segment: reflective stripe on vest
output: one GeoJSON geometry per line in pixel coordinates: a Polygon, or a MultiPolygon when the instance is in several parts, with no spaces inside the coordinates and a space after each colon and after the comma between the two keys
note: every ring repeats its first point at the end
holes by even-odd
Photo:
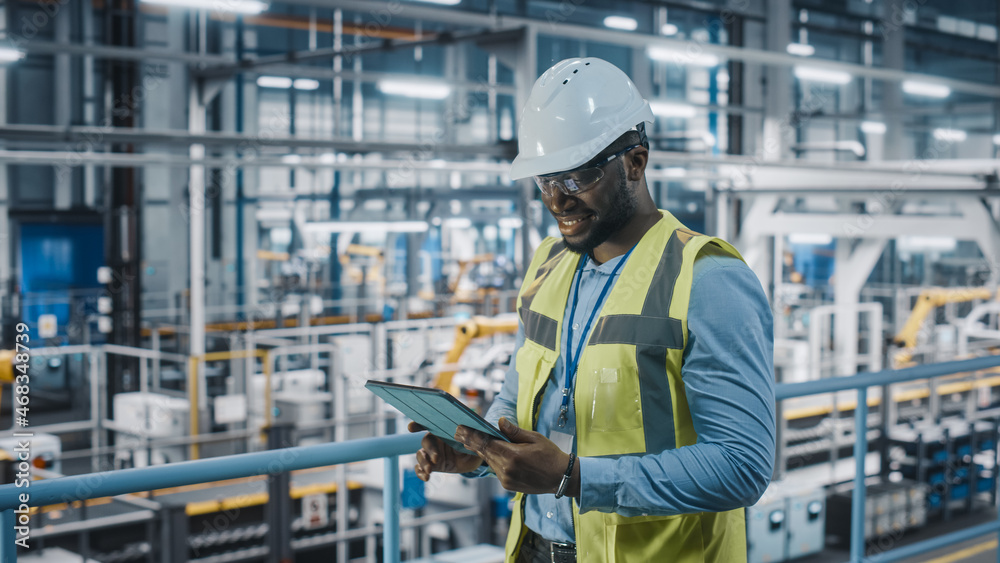
{"type": "MultiPolygon", "coordinates": [[[[662,212],[663,218],[642,237],[605,303],[582,356],[575,387],[578,454],[582,457],[652,454],[697,442],[681,378],[681,364],[686,343],[687,313],[694,261],[700,248],[711,242],[738,258],[736,250],[723,241],[688,231],[669,212],[662,212]]],[[[573,503],[579,561],[669,561],[725,563],[746,560],[742,510],[677,516],[632,518],[596,512],[580,514],[573,503]]],[[[563,318],[571,284],[580,256],[566,250],[560,240],[546,239],[527,271],[518,304],[526,339],[515,360],[519,378],[518,421],[522,428],[536,428],[537,404],[559,354],[563,318]]],[[[507,559],[512,562],[523,536],[523,495],[518,494],[507,543],[507,559]]]]}
{"type": "Polygon", "coordinates": [[[533,282],[520,295],[521,304],[518,309],[524,329],[526,338],[532,340],[553,351],[556,349],[557,327],[558,321],[530,309],[530,305],[536,294],[538,289],[544,282],[553,268],[558,264],[561,259],[566,246],[564,242],[560,240],[552,246],[544,263],[539,266],[533,282]]]}

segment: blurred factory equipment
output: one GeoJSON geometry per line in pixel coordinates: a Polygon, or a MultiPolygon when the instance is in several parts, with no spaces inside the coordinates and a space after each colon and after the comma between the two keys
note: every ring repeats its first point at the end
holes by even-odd
{"type": "MultiPolygon", "coordinates": [[[[444,362],[449,365],[458,363],[467,348],[475,339],[488,337],[498,334],[515,334],[518,326],[517,317],[488,318],[484,317],[474,317],[456,327],[454,344],[445,357],[444,362]]],[[[452,394],[458,396],[461,392],[453,386],[454,371],[443,371],[438,374],[432,386],[448,391],[452,394]]]]}
{"type": "Polygon", "coordinates": [[[826,547],[825,529],[827,522],[827,492],[809,478],[793,474],[784,479],[772,482],[761,499],[753,506],[746,508],[746,516],[748,551],[748,562],[761,563],[772,563],[814,556],[826,547]]]}
{"type": "MultiPolygon", "coordinates": [[[[871,539],[888,536],[898,537],[908,530],[925,526],[927,522],[927,494],[925,485],[911,480],[889,481],[876,479],[867,486],[864,533],[866,539],[871,539]]],[[[850,536],[849,526],[851,519],[851,485],[841,485],[834,488],[828,500],[827,533],[840,542],[846,542],[850,536]]]]}
{"type": "MultiPolygon", "coordinates": [[[[1000,354],[1000,198],[998,164],[997,7],[988,2],[766,2],[765,8],[700,2],[380,2],[288,0],[218,2],[215,9],[188,9],[198,2],[5,2],[10,39],[18,40],[15,22],[37,25],[38,37],[3,55],[5,116],[0,129],[0,418],[11,422],[16,376],[30,375],[31,464],[39,470],[79,473],[394,434],[405,423],[357,384],[369,378],[438,386],[482,413],[499,388],[515,348],[517,283],[543,236],[560,234],[532,182],[512,182],[508,174],[524,95],[545,63],[582,53],[626,67],[658,115],[649,128],[649,195],[692,229],[735,242],[773,305],[776,383],[822,382],[866,372],[1000,354]],[[30,326],[30,360],[12,370],[19,322],[30,326]],[[700,54],[664,60],[658,50],[696,43],[700,54]]],[[[777,480],[746,516],[750,562],[812,561],[848,533],[853,492],[846,460],[862,436],[870,441],[865,536],[931,534],[939,522],[983,517],[997,506],[1000,369],[989,368],[875,387],[861,400],[853,390],[779,401],[777,480]]],[[[378,460],[324,468],[37,508],[31,522],[51,560],[130,561],[376,561],[391,516],[381,511],[386,469],[378,460]]],[[[468,562],[496,560],[497,549],[473,549],[484,540],[501,544],[511,510],[497,480],[444,476],[425,485],[407,475],[402,484],[403,558],[468,562]]],[[[19,442],[0,438],[0,466],[16,459],[19,442]]]]}
{"type": "Polygon", "coordinates": [[[189,435],[190,404],[187,399],[158,393],[146,392],[133,392],[114,395],[114,409],[115,417],[109,426],[114,430],[116,445],[115,464],[117,468],[137,467],[182,461],[188,458],[185,445],[151,445],[150,441],[173,438],[180,439],[189,435]]]}
{"type": "Polygon", "coordinates": [[[62,474],[62,443],[58,436],[48,433],[40,432],[28,437],[8,436],[0,438],[0,451],[12,460],[28,461],[33,468],[49,470],[57,474],[62,474]]]}
{"type": "MultiPolygon", "coordinates": [[[[951,303],[963,303],[978,300],[988,300],[993,296],[993,292],[986,288],[932,288],[924,291],[919,295],[910,315],[905,324],[894,338],[894,343],[902,348],[893,355],[894,367],[905,367],[909,365],[918,344],[918,340],[925,323],[938,307],[951,303]]],[[[932,337],[935,343],[944,344],[941,333],[934,322],[935,332],[932,337]]],[[[941,328],[954,334],[954,327],[941,328]]]]}

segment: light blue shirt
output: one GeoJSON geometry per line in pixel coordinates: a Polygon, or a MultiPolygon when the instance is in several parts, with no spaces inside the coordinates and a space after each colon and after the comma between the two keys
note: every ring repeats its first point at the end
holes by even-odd
{"type": "MultiPolygon", "coordinates": [[[[694,445],[643,456],[580,458],[581,478],[580,510],[616,513],[624,516],[669,515],[709,511],[718,512],[755,504],[772,477],[775,442],[772,313],[758,278],[747,265],[708,246],[695,262],[688,314],[688,340],[681,372],[698,442],[694,445]]],[[[567,305],[563,327],[578,323],[571,342],[567,342],[569,330],[562,330],[561,355],[544,390],[536,431],[550,437],[558,418],[565,375],[564,356],[569,346],[576,347],[584,336],[583,328],[609,276],[623,257],[618,257],[598,266],[589,259],[581,274],[576,315],[567,305]]],[[[571,499],[545,495],[527,495],[524,524],[540,535],[552,541],[574,541],[571,499]]],[[[485,418],[495,424],[501,416],[516,422],[517,372],[513,361],[503,386],[485,418]]],[[[575,435],[575,416],[571,405],[568,421],[560,431],[575,435]]],[[[516,348],[524,344],[523,326],[518,330],[516,348]]],[[[572,303],[575,284],[568,299],[572,303]]]]}

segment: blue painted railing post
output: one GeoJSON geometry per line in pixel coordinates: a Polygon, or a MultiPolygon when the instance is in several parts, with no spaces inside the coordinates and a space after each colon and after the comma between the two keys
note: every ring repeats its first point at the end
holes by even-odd
{"type": "Polygon", "coordinates": [[[383,556],[383,563],[400,563],[400,520],[399,516],[400,494],[399,460],[398,456],[385,458],[385,483],[383,493],[384,525],[383,556]]]}
{"type": "Polygon", "coordinates": [[[2,527],[2,532],[0,532],[0,560],[4,563],[16,563],[17,557],[17,545],[15,544],[16,534],[15,528],[16,524],[16,516],[13,508],[0,511],[0,527],[2,527]]]}
{"type": "Polygon", "coordinates": [[[856,470],[852,500],[851,541],[850,547],[851,563],[863,563],[865,554],[865,504],[866,500],[865,477],[865,462],[868,447],[867,440],[867,420],[868,416],[867,393],[867,387],[858,388],[857,403],[854,413],[855,438],[854,451],[856,470]]]}

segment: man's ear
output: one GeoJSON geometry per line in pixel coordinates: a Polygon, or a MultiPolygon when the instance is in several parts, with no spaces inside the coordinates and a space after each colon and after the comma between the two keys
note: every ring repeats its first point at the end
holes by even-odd
{"type": "Polygon", "coordinates": [[[629,181],[640,181],[644,176],[645,169],[648,163],[649,153],[646,148],[639,146],[630,151],[623,156],[626,172],[626,176],[629,181]]]}

